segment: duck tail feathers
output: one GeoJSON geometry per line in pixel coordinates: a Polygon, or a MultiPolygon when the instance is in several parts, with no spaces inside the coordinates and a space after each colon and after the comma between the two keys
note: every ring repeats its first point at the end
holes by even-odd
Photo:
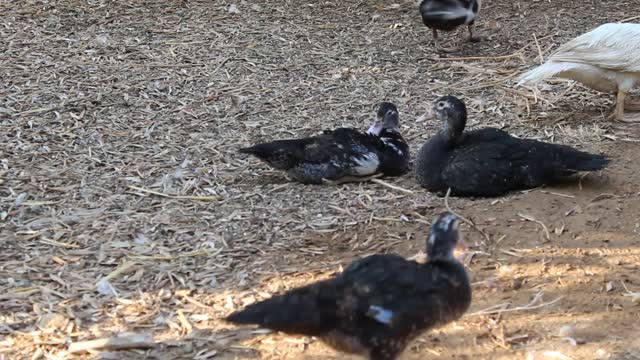
{"type": "Polygon", "coordinates": [[[577,171],[596,171],[604,169],[609,163],[610,159],[605,155],[582,153],[582,156],[579,156],[573,159],[573,164],[569,164],[571,169],[577,171]]]}
{"type": "Polygon", "coordinates": [[[263,146],[267,144],[260,144],[249,147],[247,147],[238,149],[238,152],[241,153],[253,155],[257,157],[261,157],[266,156],[266,150],[267,150],[265,146],[263,146]]]}
{"type": "Polygon", "coordinates": [[[329,324],[330,316],[322,316],[330,309],[324,309],[320,308],[322,304],[317,299],[317,294],[312,287],[303,287],[282,295],[276,296],[266,300],[248,306],[244,309],[234,313],[225,318],[226,321],[236,324],[252,324],[282,332],[312,335],[320,334],[329,324]]]}
{"type": "Polygon", "coordinates": [[[531,83],[536,83],[545,79],[553,77],[567,70],[568,64],[550,62],[546,62],[546,63],[535,68],[523,74],[518,78],[518,82],[516,86],[520,86],[531,83]]]}
{"type": "Polygon", "coordinates": [[[241,148],[237,151],[241,153],[253,155],[277,169],[282,170],[287,170],[295,166],[301,159],[304,155],[302,150],[304,147],[298,140],[278,140],[272,142],[259,144],[245,148],[241,148]]]}

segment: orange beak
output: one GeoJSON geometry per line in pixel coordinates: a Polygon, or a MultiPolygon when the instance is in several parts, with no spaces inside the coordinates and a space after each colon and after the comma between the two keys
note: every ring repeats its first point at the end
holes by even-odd
{"type": "Polygon", "coordinates": [[[468,250],[468,246],[464,240],[460,239],[457,244],[455,248],[457,250],[462,252],[466,252],[468,250]]]}
{"type": "Polygon", "coordinates": [[[416,119],[416,122],[423,122],[423,121],[435,119],[435,112],[434,112],[431,110],[429,110],[422,115],[416,119]]]}

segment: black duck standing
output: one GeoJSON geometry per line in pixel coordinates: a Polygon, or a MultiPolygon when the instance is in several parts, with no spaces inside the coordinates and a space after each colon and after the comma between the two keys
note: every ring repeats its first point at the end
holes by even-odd
{"type": "Polygon", "coordinates": [[[462,25],[466,25],[469,33],[469,41],[476,42],[481,40],[473,35],[473,25],[482,5],[480,0],[423,0],[419,2],[419,9],[424,25],[431,29],[436,46],[439,50],[447,52],[455,51],[457,48],[445,48],[441,46],[438,37],[438,30],[447,31],[452,31],[462,25]]]}
{"type": "Polygon", "coordinates": [[[431,191],[443,194],[450,188],[453,195],[490,197],[498,196],[513,190],[532,188],[551,183],[581,171],[595,171],[603,169],[609,161],[605,156],[583,152],[565,145],[547,143],[530,139],[521,139],[510,136],[507,132],[496,128],[486,128],[464,132],[467,118],[466,107],[462,101],[452,96],[446,96],[437,100],[425,118],[436,118],[443,122],[441,130],[424,144],[418,153],[415,166],[416,177],[421,186],[431,191]]]}
{"type": "Polygon", "coordinates": [[[253,324],[287,333],[316,336],[335,349],[345,352],[363,355],[372,360],[391,360],[396,358],[411,340],[424,331],[458,319],[469,307],[471,300],[471,289],[464,266],[453,255],[454,248],[462,244],[459,233],[457,217],[450,213],[443,213],[434,221],[426,243],[428,261],[423,264],[408,260],[396,255],[372,255],[354,262],[348,266],[344,272],[331,279],[298,288],[247,307],[243,310],[230,315],[226,320],[238,324],[253,324]]]}
{"type": "Polygon", "coordinates": [[[398,110],[394,104],[385,101],[379,105],[376,115],[376,120],[366,133],[350,128],[340,128],[333,130],[326,130],[318,136],[298,139],[278,140],[240,149],[240,153],[247,153],[255,156],[277,169],[286,171],[291,178],[302,183],[318,184],[325,183],[338,183],[350,181],[362,181],[375,174],[390,176],[401,176],[410,170],[410,160],[409,147],[400,132],[398,110]]]}

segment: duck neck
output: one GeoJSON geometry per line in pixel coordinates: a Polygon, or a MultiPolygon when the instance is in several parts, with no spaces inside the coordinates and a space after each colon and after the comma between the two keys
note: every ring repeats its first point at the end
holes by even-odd
{"type": "Polygon", "coordinates": [[[444,119],[444,125],[440,132],[442,138],[447,145],[452,146],[456,144],[461,136],[464,130],[466,123],[466,118],[462,118],[458,119],[454,119],[448,118],[444,119]]]}
{"type": "Polygon", "coordinates": [[[428,240],[426,248],[427,254],[429,260],[434,260],[436,259],[441,260],[445,260],[447,261],[455,259],[452,246],[447,243],[429,243],[433,235],[432,234],[428,240]]]}
{"type": "Polygon", "coordinates": [[[457,144],[458,140],[462,134],[462,131],[454,131],[445,127],[441,130],[440,131],[440,136],[447,148],[450,147],[454,146],[457,144]]]}

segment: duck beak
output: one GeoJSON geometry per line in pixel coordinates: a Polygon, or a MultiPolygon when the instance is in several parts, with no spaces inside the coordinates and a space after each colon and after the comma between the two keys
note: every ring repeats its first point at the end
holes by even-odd
{"type": "Polygon", "coordinates": [[[463,262],[465,258],[467,253],[468,247],[464,240],[463,239],[459,239],[454,250],[454,257],[458,259],[463,262]]]}
{"type": "Polygon", "coordinates": [[[435,112],[432,111],[434,110],[429,110],[422,115],[416,119],[416,122],[423,122],[423,121],[435,119],[435,112]]]}
{"type": "Polygon", "coordinates": [[[459,231],[458,233],[458,237],[456,247],[455,245],[454,251],[460,252],[461,253],[465,253],[468,249],[468,245],[465,241],[464,237],[464,233],[463,233],[459,231]]]}
{"type": "Polygon", "coordinates": [[[456,250],[461,252],[465,252],[468,250],[468,246],[464,240],[460,239],[457,243],[456,247],[455,248],[456,250]]]}

